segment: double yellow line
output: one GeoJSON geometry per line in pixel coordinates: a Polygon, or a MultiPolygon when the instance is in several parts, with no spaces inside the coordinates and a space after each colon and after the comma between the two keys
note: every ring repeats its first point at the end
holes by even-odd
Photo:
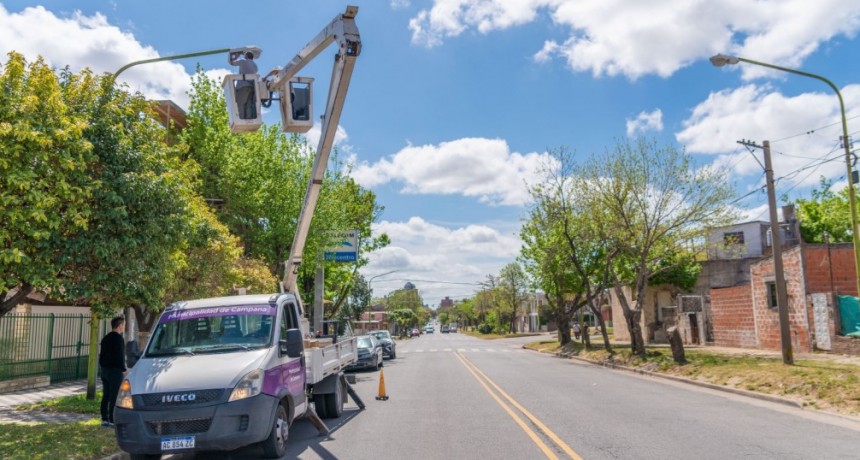
{"type": "Polygon", "coordinates": [[[559,458],[555,451],[548,446],[541,438],[510,406],[513,406],[569,457],[574,460],[583,460],[578,454],[543,423],[512,398],[476,366],[458,351],[455,355],[473,376],[484,388],[488,393],[514,420],[549,459],[558,460],[559,458]],[[508,401],[509,405],[502,401],[499,395],[508,401]],[[495,388],[496,393],[489,387],[495,388]]]}

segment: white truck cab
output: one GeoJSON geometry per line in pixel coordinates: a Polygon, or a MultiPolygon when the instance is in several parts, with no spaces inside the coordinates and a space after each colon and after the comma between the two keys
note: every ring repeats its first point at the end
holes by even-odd
{"type": "Polygon", "coordinates": [[[276,458],[285,454],[288,426],[308,412],[310,397],[315,403],[317,413],[324,417],[338,417],[341,413],[348,388],[341,371],[356,358],[355,338],[346,338],[328,345],[304,348],[305,336],[300,327],[299,307],[291,294],[275,294],[210,298],[172,304],[162,313],[144,353],[121,386],[115,414],[117,441],[122,449],[132,454],[133,459],[155,458],[162,454],[200,450],[230,450],[260,442],[267,457],[276,458]]]}

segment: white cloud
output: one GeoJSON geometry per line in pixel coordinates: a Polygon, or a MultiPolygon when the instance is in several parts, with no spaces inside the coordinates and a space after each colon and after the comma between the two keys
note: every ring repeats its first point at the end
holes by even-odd
{"type": "MultiPolygon", "coordinates": [[[[546,61],[554,57],[564,58],[573,71],[589,71],[595,76],[623,75],[633,80],[648,73],[667,77],[686,65],[720,52],[753,56],[764,61],[796,66],[826,41],[840,35],[853,37],[860,28],[860,4],[854,0],[762,0],[750,3],[744,0],[720,0],[693,2],[669,2],[612,0],[436,0],[431,8],[421,10],[409,21],[413,43],[431,47],[441,45],[446,38],[455,37],[471,29],[485,34],[534,21],[542,10],[547,11],[554,23],[568,29],[568,38],[560,40],[549,40],[533,55],[537,61],[546,61]]],[[[746,78],[758,77],[764,69],[745,65],[743,71],[746,78]]]]}
{"type": "Polygon", "coordinates": [[[372,282],[375,296],[380,296],[392,290],[402,288],[406,281],[412,281],[419,290],[426,303],[436,307],[443,297],[461,298],[473,295],[479,288],[478,284],[489,274],[498,274],[499,270],[517,256],[522,243],[514,234],[516,230],[512,224],[475,224],[457,228],[450,228],[434,224],[416,216],[404,222],[383,221],[373,226],[374,234],[385,233],[391,238],[392,245],[368,255],[370,263],[363,271],[366,278],[396,270],[394,273],[380,277],[372,282]]]}
{"type": "Polygon", "coordinates": [[[372,164],[360,163],[354,167],[353,176],[362,186],[371,187],[393,181],[404,182],[403,192],[415,194],[459,194],[469,197],[476,197],[483,203],[494,205],[523,205],[530,200],[525,184],[539,181],[538,167],[551,159],[546,153],[526,153],[511,152],[506,142],[500,139],[464,138],[436,145],[408,146],[391,156],[372,164]]]}
{"type": "MultiPolygon", "coordinates": [[[[89,16],[77,11],[61,17],[41,6],[27,8],[12,14],[0,4],[0,51],[4,56],[12,50],[22,54],[31,62],[41,55],[48,64],[58,68],[68,66],[73,71],[79,71],[86,67],[98,72],[115,72],[125,65],[132,62],[160,57],[159,53],[150,46],[139,43],[132,34],[108,23],[107,18],[99,12],[89,16]]],[[[189,101],[190,77],[181,64],[174,62],[158,62],[133,67],[123,72],[118,79],[120,83],[128,83],[130,90],[139,91],[151,99],[169,99],[186,108],[189,101]]],[[[211,70],[213,76],[227,71],[211,70]]]]}
{"type": "MultiPolygon", "coordinates": [[[[762,168],[754,158],[762,159],[761,150],[757,149],[750,153],[736,141],[748,140],[760,145],[766,140],[770,140],[775,176],[785,178],[777,185],[782,191],[816,184],[821,176],[838,179],[845,174],[845,165],[839,144],[841,132],[841,120],[838,100],[834,94],[822,92],[802,94],[790,97],[774,91],[771,86],[750,84],[739,88],[712,93],[706,100],[694,108],[690,117],[683,122],[684,128],[675,136],[690,152],[716,155],[715,164],[730,167],[739,177],[762,175],[762,168]],[[830,157],[834,161],[822,162],[830,157]]],[[[847,107],[857,107],[860,103],[860,85],[848,85],[841,91],[847,107]]]]}
{"type": "Polygon", "coordinates": [[[411,4],[410,0],[390,0],[389,3],[391,8],[395,10],[403,9],[407,8],[412,5],[411,4]]]}
{"type": "Polygon", "coordinates": [[[631,137],[648,131],[663,131],[662,111],[659,108],[649,113],[642,112],[634,119],[628,119],[626,125],[627,135],[631,137]]]}

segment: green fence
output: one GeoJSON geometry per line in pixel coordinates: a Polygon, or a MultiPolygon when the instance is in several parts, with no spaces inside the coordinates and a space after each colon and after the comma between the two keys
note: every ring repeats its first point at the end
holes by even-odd
{"type": "MultiPolygon", "coordinates": [[[[8,314],[0,318],[0,380],[8,380],[25,377],[48,375],[53,382],[81,379],[86,377],[89,348],[90,322],[90,315],[76,314],[8,314]]],[[[106,320],[100,322],[99,338],[109,329],[106,320]]]]}

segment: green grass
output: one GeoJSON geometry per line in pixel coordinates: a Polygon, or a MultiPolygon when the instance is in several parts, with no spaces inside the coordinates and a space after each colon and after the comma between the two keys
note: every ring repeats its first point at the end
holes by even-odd
{"type": "Polygon", "coordinates": [[[489,340],[508,338],[523,337],[539,335],[533,333],[511,334],[494,334],[496,333],[485,334],[475,331],[465,331],[461,333],[474,337],[482,339],[489,340]]]}
{"type": "Polygon", "coordinates": [[[100,415],[100,403],[102,395],[101,390],[98,390],[94,400],[87,400],[84,394],[69,396],[53,399],[41,401],[36,403],[17,406],[15,410],[37,411],[63,413],[91,414],[100,415]]]}
{"type": "Polygon", "coordinates": [[[572,343],[560,348],[557,341],[541,341],[527,344],[527,348],[549,352],[562,351],[597,362],[611,362],[619,365],[679,376],[695,380],[789,398],[811,407],[851,415],[860,415],[860,366],[825,360],[798,360],[793,367],[784,365],[781,359],[747,355],[718,354],[707,350],[686,350],[687,365],[678,365],[673,362],[670,348],[648,348],[645,359],[631,354],[629,347],[614,347],[611,354],[604,350],[601,343],[593,343],[593,350],[585,350],[581,344],[572,343]]]}
{"type": "Polygon", "coordinates": [[[115,438],[114,430],[101,427],[97,418],[90,421],[73,423],[0,424],[0,458],[7,460],[52,460],[56,459],[83,460],[99,459],[120,451],[115,438]]]}

